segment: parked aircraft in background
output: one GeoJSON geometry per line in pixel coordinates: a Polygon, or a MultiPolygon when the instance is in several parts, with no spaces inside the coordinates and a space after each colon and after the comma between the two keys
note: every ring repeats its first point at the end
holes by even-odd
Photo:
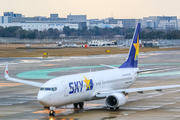
{"type": "Polygon", "coordinates": [[[40,103],[46,108],[50,109],[49,115],[54,116],[55,114],[54,109],[58,108],[58,107],[70,104],[74,104],[74,107],[83,107],[84,101],[88,101],[100,99],[106,99],[105,102],[108,107],[112,109],[116,109],[123,105],[127,102],[127,97],[128,93],[135,92],[141,92],[150,90],[154,90],[161,91],[161,89],[173,88],[180,87],[180,85],[155,86],[154,87],[132,88],[128,88],[133,84],[137,78],[139,73],[148,71],[157,70],[155,69],[139,70],[138,65],[139,44],[140,30],[140,23],[138,23],[134,33],[132,44],[126,61],[122,64],[119,68],[107,65],[102,65],[113,69],[85,73],[77,74],[58,77],[50,80],[45,83],[41,83],[18,79],[9,77],[8,67],[8,63],[6,63],[5,76],[6,79],[11,81],[18,82],[33,86],[40,88],[37,98],[40,103]]]}

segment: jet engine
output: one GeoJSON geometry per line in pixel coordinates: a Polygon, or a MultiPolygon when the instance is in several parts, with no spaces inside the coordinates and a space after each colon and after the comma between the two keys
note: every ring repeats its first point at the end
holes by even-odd
{"type": "Polygon", "coordinates": [[[123,105],[127,102],[127,99],[125,95],[121,93],[115,93],[108,95],[105,101],[106,105],[111,108],[114,108],[119,107],[123,105]]]}

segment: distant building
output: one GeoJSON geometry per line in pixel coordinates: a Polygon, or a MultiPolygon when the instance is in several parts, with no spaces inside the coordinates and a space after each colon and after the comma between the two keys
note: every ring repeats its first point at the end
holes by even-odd
{"type": "Polygon", "coordinates": [[[178,26],[179,31],[180,29],[180,19],[177,20],[178,26]]]}
{"type": "Polygon", "coordinates": [[[4,12],[4,16],[7,16],[14,17],[14,13],[12,12],[4,12]]]}
{"type": "Polygon", "coordinates": [[[78,24],[78,28],[81,29],[82,29],[87,26],[86,21],[87,23],[87,16],[85,15],[73,15],[69,14],[71,15],[67,15],[67,22],[71,23],[75,23],[78,24]]]}
{"type": "Polygon", "coordinates": [[[12,23],[12,17],[8,16],[0,16],[0,25],[6,23],[12,23]]]}
{"type": "Polygon", "coordinates": [[[155,26],[155,22],[152,20],[147,20],[146,23],[146,27],[149,27],[154,28],[155,26]]]}
{"type": "Polygon", "coordinates": [[[48,23],[63,22],[67,22],[67,18],[58,18],[54,17],[50,18],[52,17],[48,18],[40,16],[35,16],[37,17],[26,17],[16,18],[12,18],[12,22],[15,23],[25,23],[25,22],[29,23],[27,22],[36,23],[34,22],[39,23],[37,22],[41,23],[48,22],[48,23]]]}
{"type": "Polygon", "coordinates": [[[96,26],[100,28],[110,28],[119,27],[123,27],[122,22],[123,21],[119,21],[115,24],[110,24],[107,22],[105,22],[105,20],[94,19],[90,19],[89,21],[88,19],[87,26],[89,29],[92,29],[96,26]]]}
{"type": "Polygon", "coordinates": [[[89,24],[88,28],[91,29],[93,29],[95,26],[101,28],[108,28],[121,27],[122,29],[123,26],[121,21],[116,24],[104,24],[100,23],[96,24],[89,24]]]}
{"type": "Polygon", "coordinates": [[[81,21],[86,22],[87,20],[86,15],[73,15],[69,14],[71,15],[67,15],[67,19],[70,21],[81,21]]]}
{"type": "Polygon", "coordinates": [[[158,25],[158,29],[173,29],[177,28],[177,21],[175,20],[169,20],[171,21],[165,20],[160,20],[160,21],[158,25]]]}
{"type": "Polygon", "coordinates": [[[22,26],[23,29],[30,30],[38,29],[39,30],[43,30],[51,28],[55,28],[59,30],[62,30],[62,27],[67,25],[68,26],[71,28],[77,29],[81,29],[81,31],[84,27],[88,27],[88,29],[91,29],[95,27],[96,26],[100,28],[112,28],[116,27],[131,28],[135,28],[137,23],[141,23],[141,27],[143,28],[150,27],[154,29],[176,29],[180,28],[180,20],[177,20],[177,16],[155,16],[143,17],[143,19],[115,19],[112,17],[107,18],[99,20],[100,19],[93,19],[87,20],[87,16],[85,15],[67,15],[67,18],[61,18],[57,15],[59,14],[50,14],[50,17],[39,16],[31,17],[26,17],[23,15],[18,13],[10,12],[4,12],[4,16],[0,16],[0,26],[22,26]]]}
{"type": "Polygon", "coordinates": [[[17,18],[15,17],[22,17],[22,14],[10,12],[4,12],[4,16],[8,16],[13,18],[13,17],[17,18]]]}
{"type": "Polygon", "coordinates": [[[14,16],[16,18],[21,18],[22,16],[22,14],[15,13],[14,16]]]}
{"type": "Polygon", "coordinates": [[[21,26],[23,29],[28,30],[32,30],[36,29],[41,30],[46,30],[50,28],[59,29],[57,30],[61,30],[65,27],[63,26],[69,26],[70,28],[79,29],[84,29],[82,28],[86,27],[86,15],[68,15],[67,18],[60,18],[59,19],[58,14],[50,14],[50,17],[48,18],[42,16],[28,17],[24,17],[22,16],[24,15],[11,12],[4,12],[4,16],[1,16],[0,19],[0,26],[6,27],[11,26],[21,26]]]}
{"type": "Polygon", "coordinates": [[[109,18],[105,20],[105,23],[110,24],[118,24],[118,21],[121,21],[123,26],[123,28],[135,28],[137,23],[141,23],[142,21],[142,19],[119,19],[109,18]]]}
{"type": "Polygon", "coordinates": [[[101,20],[97,19],[90,19],[86,21],[90,24],[104,24],[104,19],[101,20]]]}
{"type": "Polygon", "coordinates": [[[95,26],[100,27],[100,25],[104,24],[104,20],[94,19],[90,19],[88,20],[87,21],[87,25],[88,29],[93,29],[95,26]]]}
{"type": "Polygon", "coordinates": [[[58,18],[58,14],[50,14],[50,18],[58,18]]]}
{"type": "Polygon", "coordinates": [[[151,26],[152,28],[157,29],[166,29],[170,27],[176,29],[178,28],[177,16],[150,16],[148,17],[143,17],[142,24],[142,28],[149,27],[151,26]]]}
{"type": "Polygon", "coordinates": [[[154,26],[151,26],[154,30],[157,26],[157,16],[150,16],[148,17],[143,17],[143,19],[141,25],[142,28],[150,27],[150,23],[152,25],[153,23],[154,26]]]}
{"type": "Polygon", "coordinates": [[[20,26],[22,29],[27,30],[34,30],[36,29],[40,31],[47,30],[50,28],[57,29],[61,31],[63,31],[64,26],[68,26],[70,28],[78,29],[78,24],[74,24],[64,23],[63,24],[57,23],[3,23],[5,24],[0,24],[0,26],[5,27],[16,26],[20,26]]]}

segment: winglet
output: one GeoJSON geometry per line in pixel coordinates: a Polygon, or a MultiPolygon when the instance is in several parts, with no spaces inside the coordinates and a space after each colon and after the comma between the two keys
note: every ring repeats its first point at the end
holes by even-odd
{"type": "Polygon", "coordinates": [[[6,62],[5,75],[4,76],[5,78],[9,78],[9,76],[8,73],[9,75],[8,68],[8,62],[6,62]]]}
{"type": "Polygon", "coordinates": [[[8,73],[9,75],[8,68],[8,62],[6,62],[5,74],[4,75],[5,79],[11,81],[25,84],[37,87],[41,87],[43,84],[44,83],[40,83],[31,81],[16,79],[18,78],[13,78],[9,77],[8,73]]]}

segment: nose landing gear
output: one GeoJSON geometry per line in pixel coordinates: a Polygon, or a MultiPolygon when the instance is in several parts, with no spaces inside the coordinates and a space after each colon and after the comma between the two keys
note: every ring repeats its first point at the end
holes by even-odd
{"type": "MultiPolygon", "coordinates": [[[[78,108],[78,105],[80,109],[82,109],[84,105],[84,102],[80,102],[78,103],[74,103],[73,106],[74,104],[74,108],[78,108]]],[[[49,113],[49,116],[55,116],[55,113],[54,109],[56,108],[53,107],[48,108],[51,109],[49,113]],[[53,109],[53,110],[52,111],[52,109],[53,109]]]]}
{"type": "Polygon", "coordinates": [[[54,110],[50,110],[49,115],[50,116],[55,116],[55,111],[54,110]]]}

